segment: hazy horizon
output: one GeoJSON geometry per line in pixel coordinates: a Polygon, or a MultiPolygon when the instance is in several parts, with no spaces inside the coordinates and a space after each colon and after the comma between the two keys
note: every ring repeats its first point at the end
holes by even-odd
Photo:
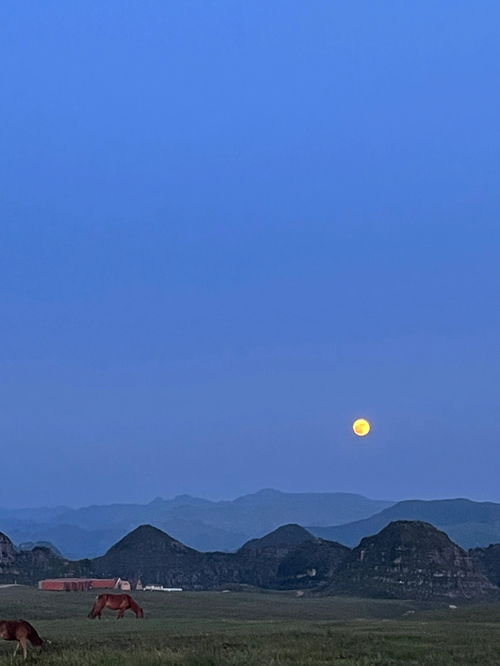
{"type": "Polygon", "coordinates": [[[383,496],[369,496],[361,492],[351,491],[323,490],[319,489],[314,491],[300,490],[287,491],[277,488],[260,488],[240,495],[214,497],[203,496],[195,493],[183,493],[171,496],[156,496],[145,500],[129,501],[125,499],[119,500],[111,500],[107,502],[89,502],[79,505],[64,503],[52,505],[22,505],[10,506],[6,504],[0,505],[0,509],[10,510],[31,509],[51,509],[61,507],[72,509],[86,508],[92,506],[103,506],[123,504],[127,504],[148,505],[158,499],[169,501],[183,496],[215,502],[228,501],[230,502],[244,496],[251,495],[270,490],[286,494],[344,494],[361,496],[371,500],[380,501],[387,501],[395,504],[404,501],[418,500],[429,501],[465,499],[475,502],[487,502],[498,503],[498,500],[486,499],[481,499],[476,497],[462,496],[412,496],[395,498],[383,496]]]}
{"type": "Polygon", "coordinates": [[[467,497],[500,502],[498,479],[500,340],[500,271],[498,81],[500,4],[487,0],[476,6],[465,2],[375,3],[363,0],[340,3],[294,0],[254,3],[241,0],[123,3],[118,0],[28,3],[7,0],[0,5],[3,103],[0,144],[0,431],[2,458],[1,506],[80,505],[146,501],[157,496],[236,497],[266,486],[291,491],[357,492],[369,497],[467,497]],[[350,425],[360,415],[372,421],[371,434],[355,438],[350,425]]]}

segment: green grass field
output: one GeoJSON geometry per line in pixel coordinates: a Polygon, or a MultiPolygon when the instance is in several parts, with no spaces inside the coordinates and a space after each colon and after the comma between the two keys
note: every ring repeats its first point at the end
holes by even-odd
{"type": "MultiPolygon", "coordinates": [[[[105,610],[101,621],[86,619],[96,593],[41,592],[31,587],[0,588],[0,619],[24,618],[33,623],[43,638],[53,642],[42,651],[30,649],[29,662],[51,666],[132,666],[170,665],[175,666],[259,666],[340,664],[344,666],[363,666],[396,664],[436,666],[452,664],[467,666],[500,665],[500,605],[464,606],[452,611],[444,604],[424,607],[411,602],[333,598],[298,597],[294,592],[276,593],[209,592],[188,593],[140,592],[133,595],[145,610],[145,620],[136,620],[133,614],[118,622],[112,612],[105,610]]],[[[10,664],[15,643],[0,641],[0,664],[10,664]]]]}

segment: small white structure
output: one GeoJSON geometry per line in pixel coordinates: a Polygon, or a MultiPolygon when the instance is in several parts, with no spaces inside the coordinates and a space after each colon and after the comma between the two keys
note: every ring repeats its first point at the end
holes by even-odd
{"type": "Polygon", "coordinates": [[[162,586],[154,585],[147,585],[142,589],[145,591],[157,591],[176,592],[183,591],[183,588],[170,588],[162,586]]]}
{"type": "Polygon", "coordinates": [[[127,580],[123,580],[120,578],[118,578],[115,584],[115,589],[118,589],[124,591],[131,591],[131,585],[129,581],[127,580]]]}

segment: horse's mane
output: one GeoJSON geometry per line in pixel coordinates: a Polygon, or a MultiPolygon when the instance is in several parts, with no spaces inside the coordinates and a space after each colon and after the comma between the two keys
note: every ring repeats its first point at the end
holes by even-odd
{"type": "Polygon", "coordinates": [[[37,646],[41,646],[43,643],[43,641],[33,626],[27,621],[21,620],[28,629],[28,633],[27,638],[33,645],[37,646]]]}

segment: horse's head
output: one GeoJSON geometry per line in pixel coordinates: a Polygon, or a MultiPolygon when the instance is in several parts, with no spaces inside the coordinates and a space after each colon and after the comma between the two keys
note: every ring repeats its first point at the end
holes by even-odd
{"type": "Polygon", "coordinates": [[[94,604],[90,611],[88,615],[88,618],[94,619],[98,614],[99,610],[98,611],[98,606],[99,596],[96,596],[94,604]]]}
{"type": "Polygon", "coordinates": [[[91,610],[87,616],[92,619],[96,617],[100,618],[102,609],[103,609],[106,603],[107,595],[102,594],[96,596],[95,602],[91,610]]]}
{"type": "Polygon", "coordinates": [[[42,643],[40,646],[40,651],[43,652],[41,651],[45,652],[48,648],[48,646],[52,645],[52,641],[51,641],[47,639],[43,639],[42,643]]]}

